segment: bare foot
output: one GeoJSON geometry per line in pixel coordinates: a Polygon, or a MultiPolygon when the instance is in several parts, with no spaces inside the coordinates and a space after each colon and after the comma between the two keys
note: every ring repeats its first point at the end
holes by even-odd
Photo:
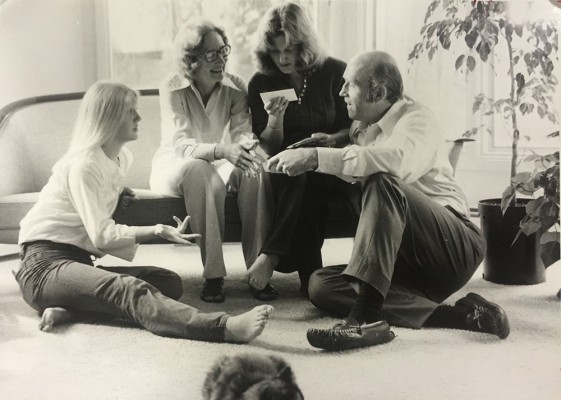
{"type": "Polygon", "coordinates": [[[39,329],[44,332],[48,332],[52,331],[53,327],[69,322],[73,320],[73,314],[67,310],[61,307],[51,307],[44,310],[42,316],[39,326],[39,329]]]}
{"type": "Polygon", "coordinates": [[[231,342],[244,343],[250,342],[262,333],[274,308],[269,305],[263,305],[252,308],[252,310],[237,316],[230,316],[226,322],[225,341],[231,342]]]}
{"type": "Polygon", "coordinates": [[[279,256],[271,254],[267,254],[261,253],[257,258],[253,264],[247,272],[249,284],[256,289],[260,290],[264,289],[267,284],[271,279],[272,276],[275,269],[278,265],[280,261],[279,256]]]}

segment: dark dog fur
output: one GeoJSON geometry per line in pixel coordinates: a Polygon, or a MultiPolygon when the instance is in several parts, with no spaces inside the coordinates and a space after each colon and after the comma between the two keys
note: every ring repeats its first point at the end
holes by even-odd
{"type": "Polygon", "coordinates": [[[295,380],[291,367],[281,358],[273,355],[247,354],[232,356],[223,356],[216,361],[207,375],[202,390],[204,400],[303,400],[303,396],[295,380]]]}

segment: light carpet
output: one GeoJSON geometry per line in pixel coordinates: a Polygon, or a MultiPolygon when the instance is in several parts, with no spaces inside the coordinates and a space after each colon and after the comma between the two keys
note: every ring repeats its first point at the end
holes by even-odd
{"type": "MultiPolygon", "coordinates": [[[[550,266],[546,283],[529,286],[503,286],[483,281],[480,269],[465,288],[447,300],[449,304],[472,290],[503,306],[511,320],[511,335],[503,341],[489,335],[453,330],[392,328],[397,336],[390,344],[342,353],[325,353],[308,346],[305,331],[310,327],[329,327],[336,321],[326,316],[299,295],[297,274],[274,274],[274,281],[281,292],[280,298],[273,303],[275,311],[264,333],[249,345],[217,344],[159,337],[129,324],[74,324],[65,326],[52,333],[41,333],[37,327],[39,316],[21,298],[11,271],[19,260],[0,257],[0,398],[6,400],[41,399],[137,399],[188,400],[201,398],[201,385],[210,366],[218,356],[252,352],[281,355],[290,363],[306,399],[495,399],[529,399],[552,400],[561,398],[561,303],[555,295],[561,286],[561,263],[550,266]]],[[[253,299],[243,278],[244,269],[240,244],[226,244],[225,253],[229,273],[225,287],[228,301],[221,305],[206,304],[198,299],[202,278],[198,248],[169,245],[141,245],[133,265],[159,265],[178,272],[184,278],[185,296],[180,300],[206,311],[224,310],[235,315],[260,303],[253,299]]],[[[331,239],[324,246],[325,265],[346,262],[352,245],[350,239],[331,239]]],[[[123,265],[119,259],[106,257],[98,262],[106,265],[123,265]]]]}

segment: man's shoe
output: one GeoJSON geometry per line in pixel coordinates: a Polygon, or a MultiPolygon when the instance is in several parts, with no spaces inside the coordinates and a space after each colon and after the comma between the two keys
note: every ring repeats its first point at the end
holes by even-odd
{"type": "Polygon", "coordinates": [[[331,351],[339,351],[372,346],[386,343],[394,339],[395,336],[386,321],[380,321],[370,324],[366,324],[360,325],[356,320],[349,318],[345,318],[330,329],[309,329],[307,333],[308,342],[314,347],[331,351]]]}
{"type": "Polygon", "coordinates": [[[203,285],[203,289],[201,293],[200,297],[203,301],[211,303],[221,303],[225,301],[225,294],[223,289],[224,279],[222,278],[216,278],[212,279],[206,279],[203,285]]]}
{"type": "Polygon", "coordinates": [[[505,339],[510,334],[510,328],[508,318],[504,310],[498,305],[488,301],[478,294],[472,293],[468,293],[467,295],[456,302],[456,305],[460,304],[472,308],[472,311],[467,315],[466,320],[469,330],[473,331],[493,334],[497,336],[501,339],[505,339]]]}

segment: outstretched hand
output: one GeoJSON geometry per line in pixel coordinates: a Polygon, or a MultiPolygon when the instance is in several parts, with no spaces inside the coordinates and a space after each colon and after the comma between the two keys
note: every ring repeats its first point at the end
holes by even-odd
{"type": "Polygon", "coordinates": [[[173,219],[177,222],[177,227],[173,227],[168,225],[160,224],[157,225],[155,231],[156,235],[168,241],[182,244],[191,245],[192,243],[190,240],[202,237],[200,234],[186,234],[184,233],[187,228],[190,217],[191,216],[187,216],[183,221],[174,215],[173,219]]]}
{"type": "Polygon", "coordinates": [[[335,147],[336,145],[336,135],[324,133],[322,132],[312,133],[311,137],[317,140],[316,144],[315,142],[315,147],[335,147]]]}
{"type": "Polygon", "coordinates": [[[302,174],[307,171],[313,170],[318,167],[318,156],[316,148],[298,148],[300,149],[285,150],[274,156],[269,159],[266,165],[266,171],[274,173],[282,173],[291,176],[296,176],[302,174]]]}

